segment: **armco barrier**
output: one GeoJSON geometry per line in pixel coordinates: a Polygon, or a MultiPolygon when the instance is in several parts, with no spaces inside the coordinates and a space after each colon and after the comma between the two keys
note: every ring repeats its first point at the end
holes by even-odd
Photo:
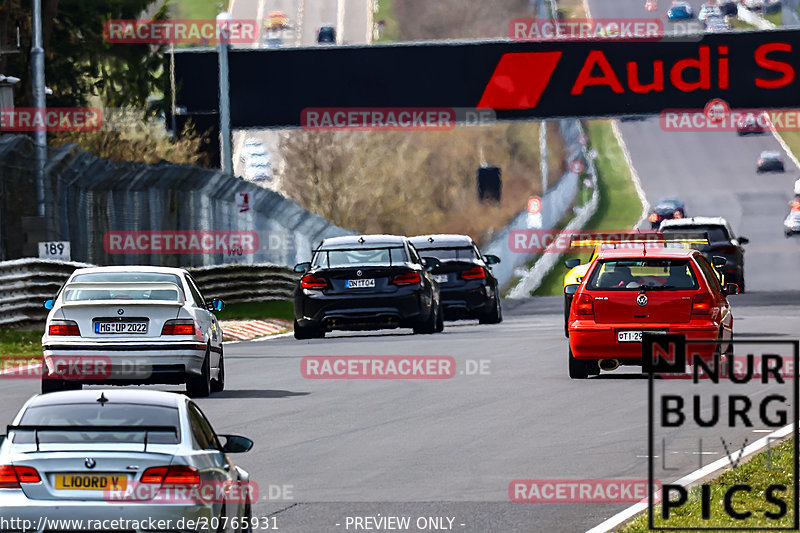
{"type": "MultiPolygon", "coordinates": [[[[92,266],[85,263],[55,261],[30,258],[0,262],[0,328],[42,327],[47,314],[43,306],[44,301],[53,297],[75,269],[92,266]]],[[[187,269],[197,282],[206,299],[221,298],[227,303],[237,303],[251,301],[264,301],[291,298],[299,276],[290,269],[270,264],[250,265],[225,265],[187,269]]]]}

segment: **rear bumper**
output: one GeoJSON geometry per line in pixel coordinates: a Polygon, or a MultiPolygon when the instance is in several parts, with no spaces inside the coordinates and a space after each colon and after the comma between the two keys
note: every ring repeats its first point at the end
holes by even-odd
{"type": "MultiPolygon", "coordinates": [[[[83,374],[81,366],[67,373],[64,379],[86,383],[109,384],[144,384],[148,383],[169,384],[180,384],[185,382],[188,375],[200,375],[207,349],[207,345],[197,341],[172,341],[168,343],[141,342],[133,343],[52,343],[43,345],[45,368],[42,372],[52,376],[58,374],[58,364],[67,364],[71,361],[87,361],[91,363],[83,374]]],[[[211,351],[220,351],[219,347],[212,347],[211,351]]]]}
{"type": "Polygon", "coordinates": [[[306,291],[295,298],[295,318],[301,327],[321,328],[328,331],[335,330],[369,330],[402,327],[412,327],[428,318],[430,310],[419,291],[412,291],[390,296],[384,294],[351,296],[333,296],[321,294],[307,294],[313,291],[306,291]]]}
{"type": "Polygon", "coordinates": [[[640,342],[625,342],[621,343],[617,341],[617,331],[626,330],[646,330],[665,331],[671,334],[681,334],[686,336],[688,349],[698,354],[705,359],[710,359],[717,350],[717,346],[713,344],[700,344],[692,345],[690,340],[714,341],[719,340],[720,323],[706,322],[682,324],[649,324],[645,327],[632,326],[628,327],[609,324],[598,324],[594,322],[573,321],[569,326],[569,343],[573,356],[577,359],[616,359],[625,364],[642,364],[642,347],[640,342]]]}
{"type": "Polygon", "coordinates": [[[473,288],[468,286],[451,289],[447,289],[444,285],[440,286],[441,304],[447,319],[470,318],[476,318],[490,308],[493,301],[485,285],[479,284],[473,288]]]}

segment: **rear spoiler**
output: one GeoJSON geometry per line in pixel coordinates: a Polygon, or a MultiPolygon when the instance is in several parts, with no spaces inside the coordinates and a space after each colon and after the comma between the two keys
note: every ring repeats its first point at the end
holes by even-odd
{"type": "Polygon", "coordinates": [[[39,432],[57,431],[60,432],[129,432],[144,433],[144,451],[146,451],[148,442],[148,436],[150,432],[165,433],[173,433],[177,438],[179,434],[177,426],[161,426],[157,425],[145,426],[121,425],[7,425],[7,433],[14,431],[33,431],[36,445],[36,451],[40,451],[39,432]]]}
{"type": "Polygon", "coordinates": [[[690,232],[682,233],[638,232],[636,233],[596,234],[591,238],[583,238],[579,235],[574,236],[570,242],[570,248],[600,247],[616,249],[635,247],[639,245],[655,247],[682,248],[691,248],[695,245],[709,245],[708,232],[690,232]]]}
{"type": "Polygon", "coordinates": [[[113,302],[118,303],[123,302],[127,305],[144,303],[151,304],[162,305],[166,302],[173,305],[183,305],[185,302],[185,296],[181,287],[174,283],[170,282],[79,282],[75,283],[70,283],[64,286],[60,293],[62,295],[62,305],[90,305],[98,303],[102,303],[113,302]],[[63,298],[68,290],[80,290],[83,289],[108,290],[132,289],[133,290],[170,290],[177,291],[177,300],[121,300],[117,299],[95,300],[74,300],[68,301],[63,298]]]}

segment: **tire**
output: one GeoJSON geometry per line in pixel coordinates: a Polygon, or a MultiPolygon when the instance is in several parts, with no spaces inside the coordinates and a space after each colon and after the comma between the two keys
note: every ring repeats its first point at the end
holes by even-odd
{"type": "Polygon", "coordinates": [[[439,333],[443,332],[444,328],[444,314],[441,308],[437,308],[438,310],[437,315],[437,319],[435,333],[439,333]]]}
{"type": "Polygon", "coordinates": [[[305,340],[317,338],[324,338],[325,334],[325,331],[319,328],[309,327],[304,327],[299,325],[296,319],[294,321],[294,335],[295,339],[301,340],[305,340]]]}
{"type": "Polygon", "coordinates": [[[483,315],[479,319],[479,324],[496,324],[502,322],[502,310],[499,298],[495,297],[495,304],[490,311],[483,315]]]}
{"type": "Polygon", "coordinates": [[[431,309],[428,319],[418,325],[413,327],[414,334],[431,334],[436,332],[437,325],[439,313],[439,308],[440,307],[436,306],[431,309]]]}
{"type": "Polygon", "coordinates": [[[738,281],[740,282],[738,284],[740,289],[740,294],[745,292],[745,284],[744,275],[742,271],[742,274],[738,281]]]}
{"type": "Polygon", "coordinates": [[[572,355],[571,349],[569,349],[569,377],[572,379],[585,379],[589,377],[590,362],[585,360],[577,359],[572,355]]]}
{"type": "Polygon", "coordinates": [[[252,513],[252,508],[250,503],[246,503],[245,506],[243,517],[240,530],[241,533],[252,533],[251,523],[252,513]]]}
{"type": "Polygon", "coordinates": [[[223,391],[225,386],[225,376],[224,357],[222,347],[220,347],[219,370],[218,378],[211,381],[210,390],[215,393],[223,391]]]}
{"type": "Polygon", "coordinates": [[[564,333],[566,338],[569,338],[568,320],[569,320],[570,309],[572,298],[568,299],[565,294],[564,301],[564,333]]]}
{"type": "Polygon", "coordinates": [[[201,368],[201,373],[199,376],[191,375],[188,378],[186,384],[186,391],[188,396],[195,398],[199,398],[208,397],[211,392],[210,365],[210,354],[208,348],[201,368]]]}

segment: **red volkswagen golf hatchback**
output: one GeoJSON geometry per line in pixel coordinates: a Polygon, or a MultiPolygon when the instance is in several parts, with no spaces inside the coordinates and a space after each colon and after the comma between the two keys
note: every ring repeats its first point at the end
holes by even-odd
{"type": "Polygon", "coordinates": [[[717,271],[697,250],[677,248],[643,246],[635,249],[613,249],[601,251],[574,295],[569,316],[569,376],[576,380],[599,374],[601,370],[612,370],[621,365],[642,365],[641,337],[643,331],[683,334],[689,340],[720,340],[719,344],[696,345],[701,357],[711,358],[716,350],[724,347],[727,352],[732,335],[733,319],[727,296],[738,293],[738,286],[731,283],[722,288],[717,271]]]}

